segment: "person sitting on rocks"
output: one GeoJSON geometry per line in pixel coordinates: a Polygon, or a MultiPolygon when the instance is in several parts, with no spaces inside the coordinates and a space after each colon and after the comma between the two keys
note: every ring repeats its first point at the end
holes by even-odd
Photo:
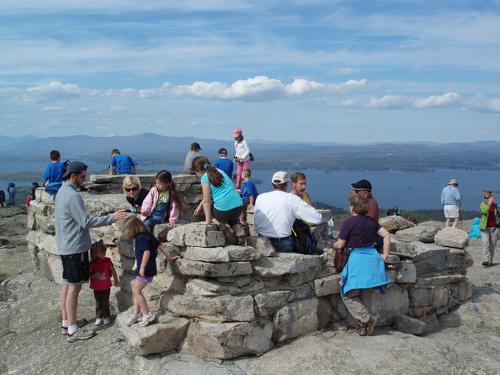
{"type": "Polygon", "coordinates": [[[124,174],[137,174],[137,164],[130,156],[125,154],[121,154],[118,149],[113,149],[111,153],[112,157],[110,164],[110,174],[114,175],[119,174],[117,175],[124,174]]]}
{"type": "Polygon", "coordinates": [[[372,194],[372,186],[370,181],[363,179],[359,181],[351,184],[353,191],[358,194],[369,199],[369,207],[368,211],[366,215],[376,220],[380,219],[379,218],[379,208],[378,203],[372,194]]]}
{"type": "Polygon", "coordinates": [[[480,228],[482,243],[482,266],[486,268],[493,265],[494,254],[497,241],[500,224],[500,211],[494,199],[494,195],[492,191],[483,191],[484,200],[480,205],[480,210],[481,216],[479,228],[480,228]]]}
{"type": "Polygon", "coordinates": [[[44,183],[43,185],[46,186],[50,184],[61,184],[63,179],[63,175],[65,171],[65,164],[61,162],[61,156],[60,152],[56,150],[52,150],[50,153],[50,161],[47,165],[43,175],[44,183]]]}
{"type": "Polygon", "coordinates": [[[453,227],[457,227],[460,215],[461,197],[460,192],[458,188],[458,183],[456,179],[451,179],[448,185],[443,188],[441,195],[441,204],[442,202],[445,218],[446,218],[445,227],[449,226],[452,218],[454,220],[453,227]]]}
{"type": "Polygon", "coordinates": [[[154,226],[168,221],[172,226],[176,225],[182,206],[178,198],[176,188],[170,172],[166,170],[163,170],[157,173],[155,186],[152,187],[143,202],[141,208],[141,219],[149,228],[151,232],[153,232],[154,226]]]}
{"type": "Polygon", "coordinates": [[[226,223],[230,225],[236,237],[239,238],[243,237],[245,233],[240,224],[239,219],[243,209],[243,201],[239,194],[237,193],[233,184],[229,177],[222,171],[210,165],[209,160],[205,157],[201,156],[194,159],[192,168],[201,182],[203,196],[202,200],[194,212],[193,216],[198,216],[203,207],[205,218],[205,224],[211,224],[213,218],[220,223],[226,223]]]}
{"type": "Polygon", "coordinates": [[[241,191],[241,195],[243,202],[243,209],[242,213],[240,217],[240,221],[242,224],[246,223],[246,215],[247,209],[252,209],[255,204],[255,201],[258,195],[258,191],[254,183],[251,178],[251,169],[244,169],[242,173],[243,180],[242,181],[241,191]]]}
{"type": "Polygon", "coordinates": [[[379,225],[377,221],[367,215],[369,208],[369,199],[351,191],[349,198],[351,217],[345,221],[341,228],[337,241],[333,245],[334,249],[340,250],[346,247],[350,250],[348,261],[341,273],[341,294],[347,309],[358,322],[358,331],[360,335],[364,336],[373,334],[376,321],[376,317],[372,315],[365,305],[363,301],[368,301],[375,288],[379,288],[382,292],[384,286],[390,282],[390,277],[385,273],[384,260],[388,259],[390,248],[390,236],[388,231],[379,225]],[[377,234],[383,238],[383,255],[381,256],[373,246],[377,234]]]}
{"type": "Polygon", "coordinates": [[[220,148],[218,152],[219,156],[219,158],[215,163],[215,167],[221,170],[226,173],[226,174],[232,181],[233,170],[234,164],[233,166],[233,161],[227,157],[227,149],[225,148],[220,148]]]}
{"type": "Polygon", "coordinates": [[[141,213],[141,208],[143,203],[145,199],[148,194],[148,190],[142,188],[140,179],[136,176],[132,175],[127,175],[123,180],[122,186],[125,194],[127,202],[132,206],[131,211],[133,213],[141,213]]]}
{"type": "Polygon", "coordinates": [[[185,158],[184,167],[184,172],[187,173],[193,174],[193,172],[192,168],[193,162],[196,157],[202,156],[200,151],[202,150],[202,149],[199,143],[195,142],[193,143],[192,143],[190,147],[190,151],[188,151],[185,158]]]}
{"type": "Polygon", "coordinates": [[[295,195],[302,199],[306,203],[312,206],[312,201],[309,194],[305,191],[306,189],[307,182],[305,174],[301,172],[296,172],[291,175],[290,179],[291,181],[292,189],[290,193],[295,195]]]}
{"type": "Polygon", "coordinates": [[[300,219],[305,222],[316,225],[322,223],[322,217],[320,213],[297,196],[287,192],[289,179],[287,173],[283,171],[277,171],[272,177],[272,183],[274,191],[260,194],[256,200],[254,211],[254,218],[255,228],[259,235],[269,238],[275,249],[282,252],[293,252],[295,249],[295,244],[292,235],[292,227],[296,219],[300,219]]]}

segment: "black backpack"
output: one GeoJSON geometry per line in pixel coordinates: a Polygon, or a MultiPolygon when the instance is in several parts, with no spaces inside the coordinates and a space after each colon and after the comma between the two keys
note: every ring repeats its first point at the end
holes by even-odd
{"type": "Polygon", "coordinates": [[[295,247],[296,252],[307,255],[311,255],[316,251],[317,242],[312,233],[308,224],[301,220],[295,220],[292,230],[292,235],[294,239],[295,247]]]}

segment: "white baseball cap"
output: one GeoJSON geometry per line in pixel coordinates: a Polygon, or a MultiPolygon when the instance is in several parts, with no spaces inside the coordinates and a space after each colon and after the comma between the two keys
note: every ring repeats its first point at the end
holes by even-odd
{"type": "Polygon", "coordinates": [[[278,171],[274,173],[272,177],[272,183],[275,184],[282,184],[288,182],[289,180],[287,172],[283,171],[278,171]]]}

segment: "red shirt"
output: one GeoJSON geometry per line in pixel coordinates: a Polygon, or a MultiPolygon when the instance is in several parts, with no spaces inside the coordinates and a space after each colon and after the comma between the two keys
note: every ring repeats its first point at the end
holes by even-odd
{"type": "Polygon", "coordinates": [[[488,212],[487,221],[487,226],[488,228],[492,228],[496,227],[497,223],[496,222],[495,212],[495,208],[494,204],[490,204],[490,207],[488,212]]]}
{"type": "Polygon", "coordinates": [[[112,285],[111,281],[112,271],[111,271],[113,266],[110,258],[104,257],[106,258],[99,258],[93,259],[90,263],[90,275],[91,273],[90,282],[90,288],[99,291],[103,291],[110,290],[112,285]],[[100,275],[102,279],[101,279],[96,276],[91,276],[95,273],[99,273],[105,276],[100,275]]]}
{"type": "Polygon", "coordinates": [[[368,212],[366,215],[378,221],[379,217],[379,210],[378,203],[373,196],[372,196],[370,192],[368,196],[369,200],[369,207],[368,212]]]}

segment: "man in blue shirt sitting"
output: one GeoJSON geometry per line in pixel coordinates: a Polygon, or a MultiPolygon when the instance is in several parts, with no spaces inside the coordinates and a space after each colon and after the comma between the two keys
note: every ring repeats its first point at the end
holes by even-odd
{"type": "Polygon", "coordinates": [[[61,162],[61,157],[60,152],[56,150],[52,150],[50,153],[50,161],[47,165],[43,175],[44,182],[44,186],[54,183],[62,183],[63,177],[65,170],[64,163],[61,162]]]}
{"type": "Polygon", "coordinates": [[[216,168],[222,170],[232,181],[233,175],[233,162],[232,160],[227,158],[227,149],[225,148],[220,148],[218,152],[219,156],[219,159],[215,162],[215,166],[216,168]]]}
{"type": "Polygon", "coordinates": [[[111,153],[112,157],[110,165],[110,174],[114,175],[117,174],[136,174],[136,168],[137,164],[130,156],[125,154],[121,154],[118,149],[113,149],[111,153]]]}

